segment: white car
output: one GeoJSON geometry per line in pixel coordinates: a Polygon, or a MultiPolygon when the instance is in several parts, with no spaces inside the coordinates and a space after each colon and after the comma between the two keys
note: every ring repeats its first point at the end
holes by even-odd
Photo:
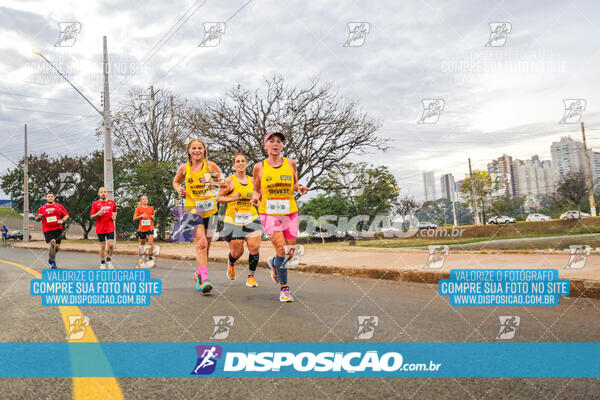
{"type": "Polygon", "coordinates": [[[417,229],[421,230],[422,229],[437,229],[438,227],[438,225],[434,223],[427,221],[421,221],[423,222],[419,222],[417,226],[417,229]]]}
{"type": "Polygon", "coordinates": [[[489,217],[488,224],[501,224],[516,223],[516,219],[512,217],[504,216],[494,216],[490,218],[489,217]]]}
{"type": "Polygon", "coordinates": [[[534,214],[529,214],[526,219],[526,221],[550,221],[552,218],[546,215],[538,213],[532,213],[534,214]]]}
{"type": "Polygon", "coordinates": [[[573,210],[564,213],[560,215],[560,219],[576,219],[589,218],[590,214],[584,212],[573,210]]]}

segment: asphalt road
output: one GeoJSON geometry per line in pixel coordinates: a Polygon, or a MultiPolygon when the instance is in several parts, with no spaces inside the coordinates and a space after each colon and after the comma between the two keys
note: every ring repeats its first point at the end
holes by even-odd
{"type": "MultiPolygon", "coordinates": [[[[244,267],[239,268],[237,281],[227,281],[224,265],[209,265],[209,278],[216,287],[211,296],[203,296],[193,288],[193,262],[164,259],[152,273],[152,277],[162,279],[163,295],[153,298],[150,307],[81,307],[100,341],[208,342],[213,330],[212,315],[231,315],[236,319],[227,341],[338,341],[353,342],[358,328],[357,315],[377,315],[380,321],[371,341],[426,342],[494,342],[499,329],[499,315],[520,315],[521,324],[513,340],[527,342],[600,342],[600,299],[562,298],[558,307],[450,307],[447,298],[438,297],[436,285],[290,272],[289,281],[297,302],[290,304],[278,303],[278,288],[271,282],[265,269],[257,271],[258,288],[246,288],[244,267]]],[[[242,379],[206,378],[118,378],[125,399],[280,399],[378,399],[387,398],[422,399],[600,399],[600,378],[342,378],[246,378],[242,379]]],[[[32,275],[14,266],[0,262],[0,341],[37,342],[62,342],[66,333],[57,307],[42,307],[40,299],[29,294],[29,282],[32,275]]],[[[0,399],[72,399],[72,379],[0,379],[0,399]]],[[[47,252],[21,249],[0,248],[0,258],[22,264],[38,271],[46,267],[47,252]]],[[[96,255],[64,252],[58,254],[57,260],[61,268],[96,268],[98,261],[96,255]]],[[[136,257],[116,256],[113,260],[118,267],[129,268],[135,265],[136,257]]]]}

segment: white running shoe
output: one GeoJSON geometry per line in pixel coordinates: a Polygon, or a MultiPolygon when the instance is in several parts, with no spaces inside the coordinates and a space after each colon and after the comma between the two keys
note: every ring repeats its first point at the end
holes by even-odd
{"type": "Polygon", "coordinates": [[[107,268],[109,269],[113,269],[115,268],[112,262],[113,261],[107,261],[106,264],[107,264],[107,268]]]}
{"type": "Polygon", "coordinates": [[[100,269],[106,269],[106,264],[105,263],[101,263],[100,265],[100,269]]]}

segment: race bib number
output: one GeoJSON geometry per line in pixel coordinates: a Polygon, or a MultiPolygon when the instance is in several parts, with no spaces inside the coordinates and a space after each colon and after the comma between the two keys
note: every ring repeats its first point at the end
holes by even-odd
{"type": "Polygon", "coordinates": [[[279,199],[277,200],[273,199],[269,199],[266,204],[267,214],[290,214],[290,201],[287,199],[279,199]]]}
{"type": "Polygon", "coordinates": [[[212,199],[206,199],[208,200],[204,200],[196,201],[196,210],[199,212],[207,212],[213,210],[215,205],[212,199]]]}
{"type": "Polygon", "coordinates": [[[142,226],[150,226],[151,224],[151,220],[142,220],[141,223],[142,226]]]}
{"type": "Polygon", "coordinates": [[[247,224],[251,222],[252,222],[252,213],[250,212],[236,212],[235,215],[234,222],[237,224],[247,224]]]}
{"type": "Polygon", "coordinates": [[[46,222],[49,223],[53,223],[57,222],[57,217],[55,216],[50,216],[46,218],[46,222]]]}

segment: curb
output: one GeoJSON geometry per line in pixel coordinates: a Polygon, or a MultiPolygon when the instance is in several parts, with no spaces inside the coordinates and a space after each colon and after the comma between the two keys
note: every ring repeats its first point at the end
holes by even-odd
{"type": "MultiPolygon", "coordinates": [[[[334,267],[325,265],[309,264],[302,264],[294,270],[300,272],[335,275],[408,282],[431,284],[437,284],[440,279],[450,279],[450,271],[419,270],[417,269],[409,270],[399,270],[380,268],[367,269],[354,267],[334,267]]],[[[600,298],[600,281],[585,279],[569,279],[570,285],[570,292],[569,297],[600,298]]],[[[195,256],[189,255],[181,255],[161,254],[161,258],[181,260],[195,260],[195,256]]],[[[137,251],[133,249],[120,250],[114,251],[114,254],[125,255],[138,255],[137,251]]],[[[97,254],[97,250],[79,249],[62,249],[62,251],[97,254]]],[[[228,263],[228,257],[209,257],[207,261],[211,262],[228,263]]],[[[23,248],[43,250],[35,246],[19,245],[14,248],[23,248]]],[[[260,261],[258,266],[266,269],[270,268],[266,261],[260,261]]],[[[238,261],[239,264],[247,265],[247,261],[238,261]]]]}

